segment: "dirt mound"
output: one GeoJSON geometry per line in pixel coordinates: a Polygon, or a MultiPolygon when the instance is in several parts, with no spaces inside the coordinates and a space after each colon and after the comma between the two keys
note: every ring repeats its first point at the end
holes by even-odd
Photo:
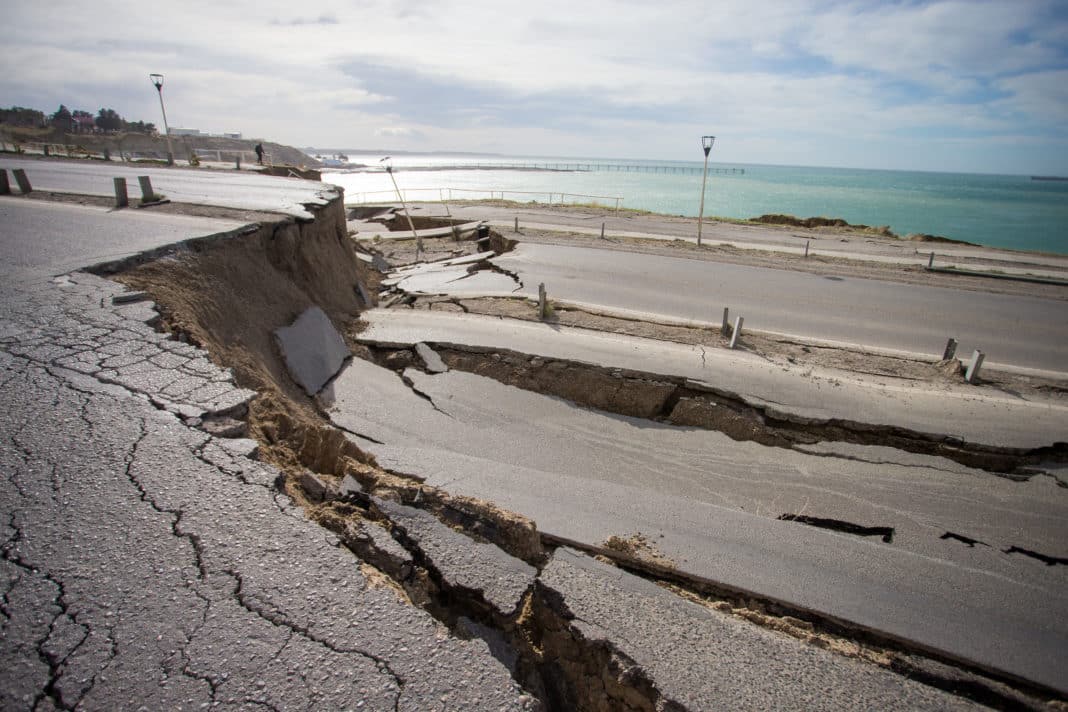
{"type": "Polygon", "coordinates": [[[809,228],[830,227],[847,228],[872,232],[889,237],[897,237],[888,226],[874,227],[862,224],[852,224],[840,218],[813,217],[803,218],[798,218],[792,215],[780,214],[765,214],[750,220],[758,223],[784,225],[795,227],[809,228]]]}

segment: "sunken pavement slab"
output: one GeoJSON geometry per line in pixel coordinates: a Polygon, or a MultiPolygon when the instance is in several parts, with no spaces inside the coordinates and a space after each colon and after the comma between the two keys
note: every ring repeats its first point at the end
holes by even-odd
{"type": "Polygon", "coordinates": [[[475,540],[448,527],[428,512],[399,504],[390,500],[373,498],[374,505],[391,523],[395,536],[411,550],[420,552],[429,566],[440,574],[443,583],[449,587],[478,593],[502,616],[509,616],[515,613],[521,604],[523,597],[533,584],[537,571],[534,567],[508,554],[496,546],[475,540]]]}
{"type": "Polygon", "coordinates": [[[568,548],[559,548],[538,579],[542,600],[549,600],[559,618],[570,621],[570,635],[582,644],[554,645],[545,653],[556,656],[556,666],[580,669],[587,664],[591,648],[605,649],[616,667],[639,687],[650,686],[658,692],[657,710],[739,710],[804,709],[808,710],[979,709],[978,705],[906,679],[890,671],[829,652],[687,600],[662,587],[568,548]]]}

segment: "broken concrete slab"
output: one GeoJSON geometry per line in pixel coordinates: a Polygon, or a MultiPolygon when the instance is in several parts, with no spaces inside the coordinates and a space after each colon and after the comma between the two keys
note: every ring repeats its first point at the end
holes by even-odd
{"type": "Polygon", "coordinates": [[[487,603],[503,616],[513,615],[519,608],[523,596],[531,587],[537,574],[536,569],[491,544],[477,541],[448,527],[428,512],[383,499],[373,498],[374,505],[393,525],[395,535],[422,553],[427,563],[439,573],[445,586],[479,592],[487,603]]]}
{"type": "MultiPolygon", "coordinates": [[[[545,639],[545,656],[561,669],[582,670],[593,653],[610,656],[628,679],[648,680],[657,709],[717,709],[752,710],[779,709],[789,701],[805,700],[803,707],[812,710],[869,709],[971,709],[979,706],[898,675],[889,670],[846,658],[685,599],[653,583],[564,547],[556,551],[538,579],[539,592],[558,617],[569,622],[563,634],[545,639]]],[[[610,695],[619,688],[607,684],[602,694],[610,695]]],[[[626,700],[609,700],[621,706],[626,700]]]]}
{"type": "Polygon", "coordinates": [[[428,373],[443,373],[449,371],[448,367],[437,353],[426,343],[421,342],[415,345],[415,352],[423,362],[428,373]]]}
{"type": "Polygon", "coordinates": [[[343,339],[321,308],[314,306],[304,311],[290,326],[275,330],[274,335],[290,374],[309,396],[315,396],[339,371],[351,354],[343,339]]]}

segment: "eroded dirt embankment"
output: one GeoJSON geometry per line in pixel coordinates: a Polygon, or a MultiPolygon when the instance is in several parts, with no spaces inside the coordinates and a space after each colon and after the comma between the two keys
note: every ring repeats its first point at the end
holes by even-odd
{"type": "MultiPolygon", "coordinates": [[[[218,364],[233,369],[237,382],[260,393],[250,406],[246,433],[259,442],[259,457],[282,470],[279,486],[306,507],[307,514],[331,530],[360,557],[366,575],[431,613],[457,635],[481,637],[504,649],[516,679],[549,709],[675,709],[643,672],[605,641],[589,642],[573,624],[567,607],[551,589],[534,580],[512,613],[493,609],[483,592],[455,582],[429,549],[391,516],[381,499],[430,512],[448,527],[461,531],[474,542],[489,542],[540,570],[555,544],[541,535],[533,522],[478,499],[455,496],[422,483],[417,476],[387,472],[342,433],[331,426],[287,373],[271,334],[314,304],[324,309],[357,357],[375,357],[355,341],[356,318],[367,305],[360,294],[376,294],[376,278],[365,265],[348,235],[340,200],[319,209],[313,221],[280,220],[225,239],[197,239],[147,260],[125,263],[116,279],[153,297],[161,311],[160,326],[178,338],[203,347],[218,364]]],[[[734,593],[689,587],[684,577],[607,545],[601,552],[629,570],[662,581],[671,580],[678,591],[721,610],[829,649],[889,668],[948,690],[960,687],[952,676],[930,676],[928,664],[911,672],[900,664],[914,655],[897,644],[867,636],[861,644],[850,640],[851,633],[805,612],[780,610],[734,593]]],[[[1032,707],[1031,702],[1003,684],[956,670],[979,683],[965,695],[1002,708],[1032,707]]],[[[541,376],[559,382],[562,374],[550,364],[541,376]]],[[[660,413],[669,401],[683,402],[672,383],[660,413]]],[[[466,355],[452,352],[446,356],[458,367],[466,355]]]]}

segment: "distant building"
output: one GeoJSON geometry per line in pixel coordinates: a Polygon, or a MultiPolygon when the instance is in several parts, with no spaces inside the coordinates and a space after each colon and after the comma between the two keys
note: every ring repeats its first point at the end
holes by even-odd
{"type": "Polygon", "coordinates": [[[180,136],[201,136],[202,132],[198,129],[190,128],[182,128],[173,127],[169,128],[169,135],[180,136]]]}
{"type": "Polygon", "coordinates": [[[240,132],[225,132],[221,135],[225,138],[234,139],[242,139],[244,135],[240,132]]]}

